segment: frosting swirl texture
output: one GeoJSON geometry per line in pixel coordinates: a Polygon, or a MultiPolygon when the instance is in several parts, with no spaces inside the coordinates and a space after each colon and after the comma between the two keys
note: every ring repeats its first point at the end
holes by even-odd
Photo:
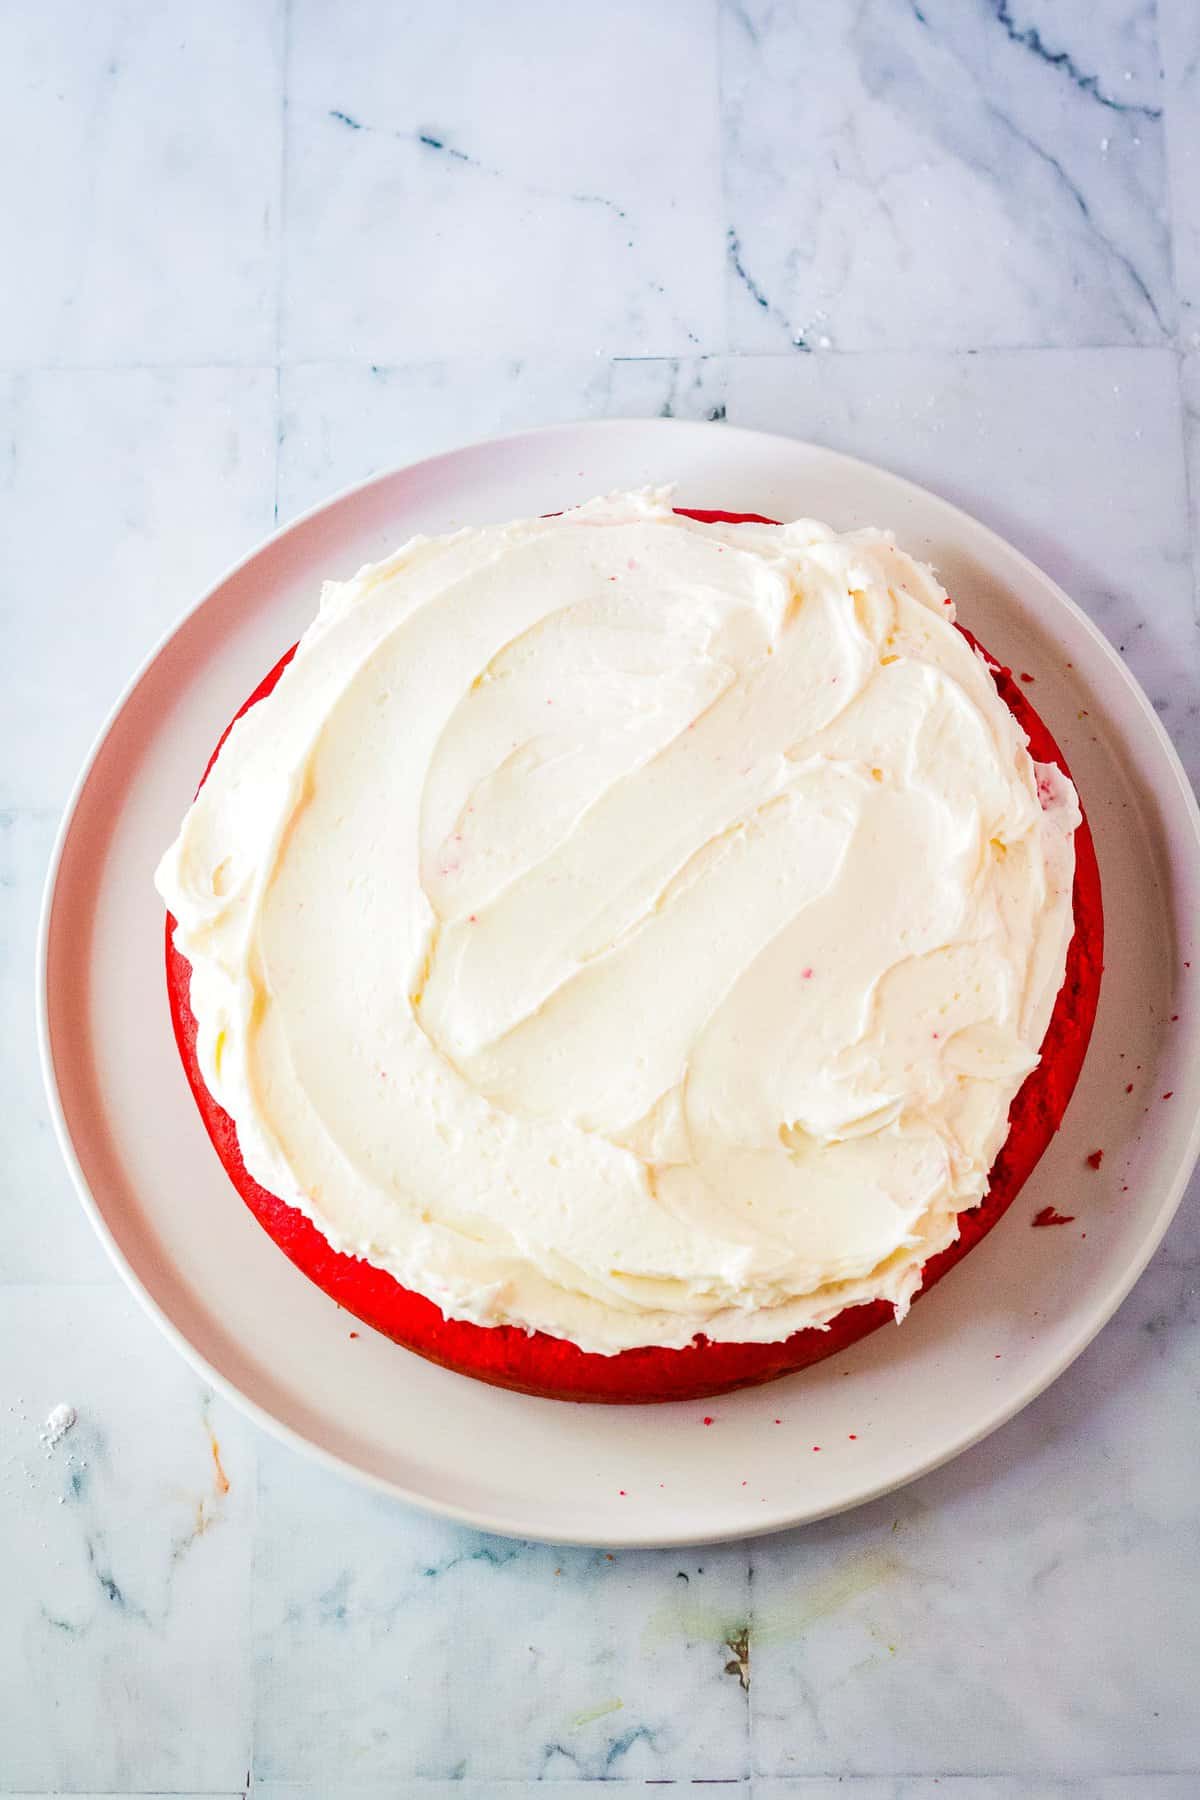
{"type": "Polygon", "coordinates": [[[543,1330],[598,1352],[692,1340],[775,1341],[870,1298],[907,1307],[925,1261],[957,1236],[957,1214],[982,1199],[1016,1091],[1037,1061],[1072,937],[1074,790],[1058,769],[1036,764],[934,575],[875,529],[839,535],[819,524],[704,524],[672,513],[668,491],[598,499],[565,515],[417,540],[322,595],[320,611],[274,690],[235,725],[156,876],[188,961],[203,1079],[232,1117],[249,1173],[306,1214],[336,1248],[367,1259],[457,1317],[543,1330]]]}

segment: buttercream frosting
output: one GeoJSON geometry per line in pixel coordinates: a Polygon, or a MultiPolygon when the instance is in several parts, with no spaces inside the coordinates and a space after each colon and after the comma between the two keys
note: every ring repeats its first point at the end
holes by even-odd
{"type": "Polygon", "coordinates": [[[873,1298],[906,1310],[927,1259],[957,1236],[957,1215],[983,1198],[1014,1095],[1037,1061],[1071,940],[1076,796],[1059,769],[1037,764],[935,576],[882,531],[696,522],[673,512],[667,489],[599,498],[563,515],[421,539],[323,591],[319,612],[273,692],[236,723],[156,876],[191,972],[201,1071],[234,1122],[248,1171],[311,1219],[334,1247],[376,1264],[456,1318],[542,1330],[602,1353],[692,1340],[775,1341],[873,1298]]]}

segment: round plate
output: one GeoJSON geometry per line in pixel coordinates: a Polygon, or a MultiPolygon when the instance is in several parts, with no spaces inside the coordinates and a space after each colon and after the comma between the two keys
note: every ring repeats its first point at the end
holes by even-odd
{"type": "Polygon", "coordinates": [[[618,421],[552,428],[470,447],[373,480],[305,516],[234,569],[162,643],[122,697],[78,781],[52,859],[42,923],[38,982],[41,1053],[56,1128],[86,1209],[125,1278],[173,1341],[211,1382],[285,1440],[402,1498],[500,1534],[611,1546],[682,1544],[777,1530],[866,1501],[940,1464],[1011,1417],[1069,1365],[1116,1309],[1163,1235],[1200,1148],[1200,1007],[1182,1005],[1200,896],[1200,814],[1177,758],[1149,703],[1107,642],[1052,581],[996,535],[929,492],[855,460],[786,438],[676,421],[618,421]],[[1009,1215],[905,1321],[803,1374],[707,1403],[610,1409],[542,1401],[486,1387],[421,1361],[348,1318],[277,1251],[237,1196],[209,1144],[174,1049],[162,971],[162,909],[151,880],[223,725],[315,613],[320,582],[380,558],[409,536],[566,508],[601,491],[675,481],[679,505],[823,518],[839,529],[879,523],[938,569],[965,622],[998,657],[1035,676],[1035,704],[1062,745],[1090,812],[1104,885],[1108,965],[1092,1047],[1064,1126],[1009,1215]],[[1074,1222],[1031,1231],[1033,1216],[1050,1203],[1074,1222]]]}

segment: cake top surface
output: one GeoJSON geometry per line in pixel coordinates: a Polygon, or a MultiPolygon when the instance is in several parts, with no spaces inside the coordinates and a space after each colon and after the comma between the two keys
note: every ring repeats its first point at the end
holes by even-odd
{"type": "Polygon", "coordinates": [[[955,1238],[957,1214],[983,1197],[1015,1093],[1035,1062],[1062,977],[1071,933],[1075,792],[1058,769],[1037,764],[932,572],[875,529],[839,535],[819,524],[704,524],[674,513],[667,489],[600,498],[563,515],[417,540],[323,593],[320,610],[275,689],[235,725],[156,877],[189,963],[203,1079],[234,1120],[249,1173],[312,1219],[335,1248],[367,1258],[456,1317],[541,1329],[601,1352],[692,1340],[775,1341],[868,1298],[907,1307],[926,1259],[955,1238]]]}

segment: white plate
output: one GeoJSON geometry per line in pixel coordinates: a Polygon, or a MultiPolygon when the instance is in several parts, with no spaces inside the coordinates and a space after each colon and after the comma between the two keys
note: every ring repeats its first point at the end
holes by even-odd
{"type": "Polygon", "coordinates": [[[51,867],[42,930],[39,1000],[42,1055],[56,1126],[86,1209],[126,1279],[171,1339],[210,1380],[278,1436],[402,1498],[499,1533],[566,1542],[651,1545],[717,1540],[809,1521],[880,1494],[946,1460],[1008,1419],[1067,1367],[1115,1310],[1163,1235],[1198,1151],[1200,1007],[1181,1003],[1200,893],[1200,816],[1178,760],[1149,704],[1107,642],[1049,579],[1001,539],[940,499],[891,475],[809,444],[726,428],[657,420],[554,428],[463,449],[377,479],[329,503],[268,542],[206,596],[154,653],[118,705],[75,789],[51,867]],[[895,1329],[794,1378],[705,1404],[613,1409],[543,1402],[490,1389],[428,1365],[353,1322],[287,1262],[237,1198],[209,1145],[175,1054],[164,989],[161,909],[150,880],[220,730],[314,613],[320,581],[379,558],[411,534],[552,511],[613,488],[676,480],[679,504],[892,526],[905,546],[935,563],[967,623],[998,656],[1037,677],[1031,695],[1066,751],[1095,828],[1107,914],[1107,972],[1092,1050],[1065,1125],[1021,1198],[988,1239],[895,1329]],[[1031,1231],[1031,1216],[1050,1201],[1075,1224],[1031,1231]],[[1098,1174],[1084,1160],[1096,1147],[1106,1152],[1098,1174]]]}

